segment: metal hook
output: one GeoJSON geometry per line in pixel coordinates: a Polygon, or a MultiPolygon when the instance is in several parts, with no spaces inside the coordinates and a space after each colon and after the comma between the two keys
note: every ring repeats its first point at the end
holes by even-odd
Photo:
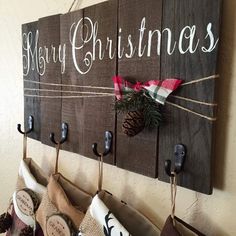
{"type": "MultiPolygon", "coordinates": [[[[185,146],[181,144],[178,144],[176,145],[175,146],[174,154],[175,158],[175,166],[174,171],[177,175],[178,174],[183,170],[186,153],[186,149],[185,146]]],[[[173,175],[171,169],[171,160],[166,160],[165,163],[165,171],[168,176],[173,177],[173,175]]]]}
{"type": "MultiPolygon", "coordinates": [[[[111,151],[112,145],[112,132],[110,131],[106,131],[105,134],[105,151],[103,152],[103,156],[104,156],[108,155],[111,151]]],[[[97,143],[94,143],[92,146],[93,151],[95,155],[99,157],[101,156],[97,150],[97,143]]]]}
{"type": "Polygon", "coordinates": [[[34,127],[34,120],[33,116],[30,115],[28,118],[28,130],[24,132],[21,130],[21,124],[17,124],[17,129],[21,134],[25,135],[33,131],[34,127]]]}
{"type": "Polygon", "coordinates": [[[61,126],[61,140],[58,142],[55,141],[55,135],[54,133],[50,133],[50,139],[54,144],[59,145],[57,144],[62,144],[66,141],[68,134],[68,124],[63,122],[61,126]]]}

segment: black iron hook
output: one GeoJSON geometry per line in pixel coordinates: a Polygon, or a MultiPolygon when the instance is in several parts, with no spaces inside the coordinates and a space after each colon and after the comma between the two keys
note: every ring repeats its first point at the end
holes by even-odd
{"type": "Polygon", "coordinates": [[[50,139],[54,144],[59,145],[57,144],[62,144],[67,140],[68,132],[68,124],[63,122],[61,126],[61,140],[58,142],[55,141],[55,135],[54,133],[50,133],[50,139]]]}
{"type": "Polygon", "coordinates": [[[21,124],[17,124],[17,129],[21,134],[25,135],[33,131],[34,127],[34,120],[33,116],[30,115],[28,118],[28,130],[24,132],[21,130],[21,124]]]}
{"type": "MultiPolygon", "coordinates": [[[[186,153],[186,149],[185,146],[181,144],[176,144],[178,145],[175,145],[174,153],[175,159],[175,164],[174,171],[177,175],[178,174],[183,170],[186,153]]],[[[173,177],[173,175],[171,169],[171,160],[166,160],[165,163],[165,171],[168,176],[173,177]]]]}
{"type": "MultiPolygon", "coordinates": [[[[112,145],[112,132],[110,131],[106,131],[105,134],[105,151],[103,152],[103,156],[104,156],[108,155],[111,151],[112,145]]],[[[95,155],[99,157],[101,156],[97,150],[97,143],[94,143],[92,146],[93,151],[95,155]]]]}

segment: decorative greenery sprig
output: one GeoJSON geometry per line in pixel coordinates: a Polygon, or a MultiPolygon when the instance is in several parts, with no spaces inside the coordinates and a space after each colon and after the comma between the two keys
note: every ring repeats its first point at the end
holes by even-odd
{"type": "Polygon", "coordinates": [[[132,111],[142,111],[144,116],[145,127],[150,128],[158,127],[162,119],[162,114],[161,114],[159,105],[154,99],[150,97],[148,93],[143,90],[142,90],[138,92],[134,91],[130,91],[120,100],[116,100],[115,105],[115,107],[116,111],[124,113],[132,111]]]}

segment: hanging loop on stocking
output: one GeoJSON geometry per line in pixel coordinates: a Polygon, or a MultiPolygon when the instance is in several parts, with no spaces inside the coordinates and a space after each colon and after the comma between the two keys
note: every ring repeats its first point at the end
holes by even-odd
{"type": "Polygon", "coordinates": [[[98,152],[97,147],[97,143],[93,143],[92,147],[93,151],[93,152],[98,158],[98,183],[97,192],[100,192],[102,190],[103,176],[103,157],[107,155],[111,152],[112,146],[112,132],[110,131],[106,131],[105,134],[105,144],[104,142],[105,147],[105,151],[103,153],[98,152]]]}
{"type": "Polygon", "coordinates": [[[184,145],[180,144],[179,144],[175,146],[174,156],[175,154],[175,164],[174,171],[171,171],[171,160],[166,160],[165,163],[165,170],[166,174],[170,177],[171,197],[171,216],[174,228],[175,226],[176,228],[176,223],[181,224],[186,228],[196,234],[193,235],[206,236],[200,232],[196,229],[179,218],[175,216],[176,201],[177,189],[177,174],[178,174],[183,170],[186,153],[186,149],[184,145]]]}
{"type": "Polygon", "coordinates": [[[56,146],[56,158],[55,163],[54,174],[57,174],[58,173],[58,169],[59,155],[61,145],[59,142],[56,146]]]}
{"type": "Polygon", "coordinates": [[[174,225],[175,224],[175,220],[174,222],[175,216],[175,204],[176,200],[177,186],[176,174],[175,172],[171,172],[170,180],[171,192],[171,216],[173,220],[174,225]]]}
{"type": "Polygon", "coordinates": [[[24,131],[21,130],[21,124],[17,124],[17,129],[20,133],[24,135],[23,142],[23,159],[26,159],[27,155],[27,134],[28,134],[33,131],[34,127],[34,120],[33,116],[30,115],[28,118],[28,130],[24,131]]]}
{"type": "Polygon", "coordinates": [[[93,152],[97,157],[101,157],[101,154],[103,157],[107,155],[111,152],[112,146],[112,132],[110,131],[106,131],[105,134],[105,150],[102,154],[98,152],[97,149],[97,143],[93,143],[92,147],[93,151],[93,152]]]}
{"type": "Polygon", "coordinates": [[[67,139],[68,135],[68,124],[64,122],[61,125],[61,140],[59,142],[55,141],[55,135],[52,131],[52,133],[50,133],[50,140],[55,144],[56,148],[56,160],[55,165],[54,174],[58,173],[58,168],[59,154],[61,146],[67,139]]]}
{"type": "Polygon", "coordinates": [[[98,158],[98,171],[99,169],[98,174],[98,183],[97,192],[100,192],[102,190],[103,180],[103,155],[102,153],[98,154],[100,155],[98,158]]]}
{"type": "Polygon", "coordinates": [[[165,163],[165,170],[166,174],[170,177],[171,197],[171,216],[173,220],[173,224],[175,225],[175,205],[177,189],[177,179],[176,177],[183,169],[186,153],[186,149],[184,145],[180,144],[176,144],[174,148],[174,156],[175,158],[174,169],[172,172],[171,167],[171,160],[166,160],[165,163]]]}

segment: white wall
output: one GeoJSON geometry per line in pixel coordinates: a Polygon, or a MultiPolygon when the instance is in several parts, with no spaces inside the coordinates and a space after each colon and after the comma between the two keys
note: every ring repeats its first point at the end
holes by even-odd
{"type": "MultiPolygon", "coordinates": [[[[217,143],[216,147],[214,183],[215,187],[213,196],[208,196],[181,188],[178,189],[177,202],[177,215],[200,229],[208,235],[221,236],[236,235],[235,215],[236,211],[236,160],[235,156],[236,138],[236,93],[234,93],[236,86],[236,46],[234,40],[236,36],[236,0],[224,0],[224,8],[219,68],[221,75],[219,82],[219,118],[217,124],[217,143]]],[[[0,118],[0,211],[5,210],[8,201],[14,189],[18,167],[22,154],[22,137],[16,130],[16,123],[23,123],[23,92],[21,50],[21,24],[36,20],[41,17],[53,14],[67,12],[72,2],[67,0],[30,0],[0,0],[0,118]]],[[[154,221],[157,225],[162,226],[170,210],[170,201],[169,185],[153,179],[122,170],[105,164],[104,175],[104,188],[136,207],[154,221]]],[[[60,169],[62,173],[88,191],[95,191],[96,183],[97,163],[81,156],[63,151],[61,155],[60,169]]],[[[47,147],[36,141],[29,140],[29,153],[45,170],[50,171],[53,165],[54,155],[54,149],[47,147]]],[[[76,7],[84,7],[99,2],[95,0],[83,0],[76,7]]]]}

